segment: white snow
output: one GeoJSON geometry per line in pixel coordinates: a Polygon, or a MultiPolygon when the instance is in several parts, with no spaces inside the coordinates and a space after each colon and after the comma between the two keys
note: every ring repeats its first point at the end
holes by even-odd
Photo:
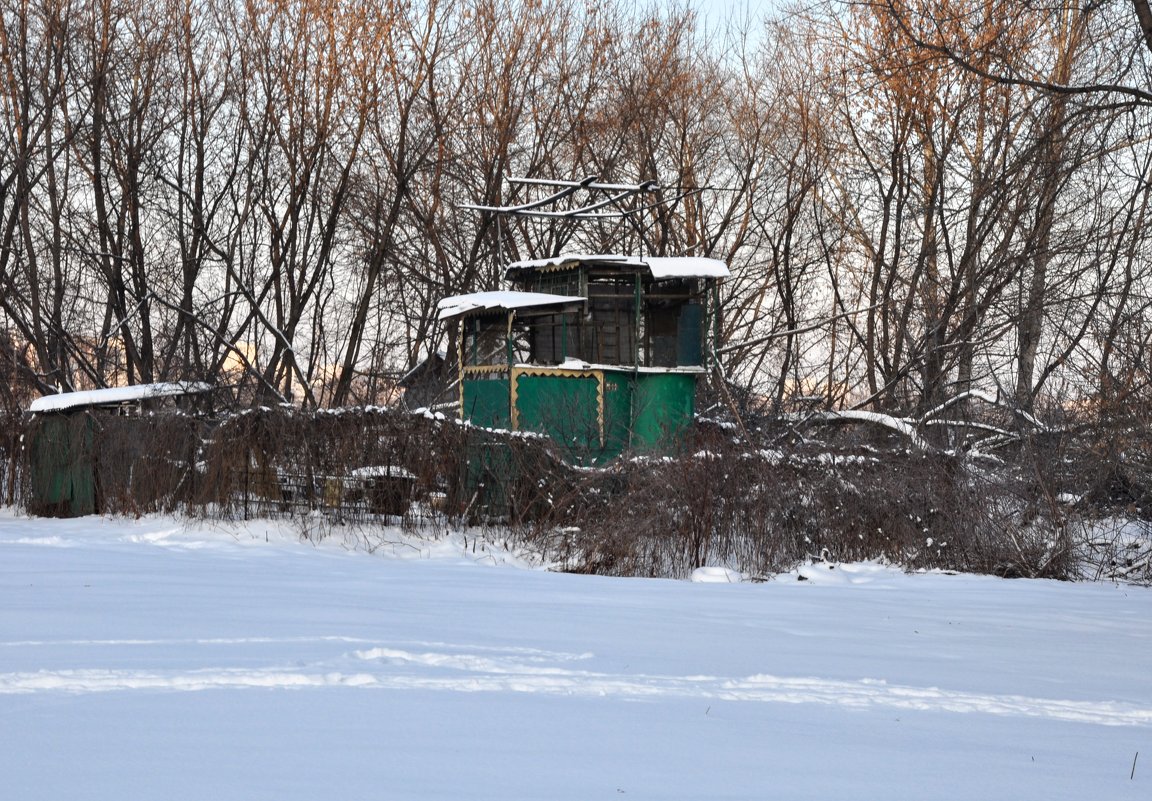
{"type": "Polygon", "coordinates": [[[454,296],[443,299],[438,303],[438,319],[445,320],[471,311],[482,310],[507,310],[584,302],[586,298],[573,296],[505,290],[474,293],[454,296]]]}
{"type": "Polygon", "coordinates": [[[729,568],[712,566],[695,568],[691,576],[691,581],[698,583],[736,583],[743,580],[743,576],[739,572],[729,568]]]}
{"type": "Polygon", "coordinates": [[[616,254],[601,254],[571,253],[553,257],[522,260],[511,262],[508,266],[508,273],[520,270],[529,270],[570,265],[574,265],[581,262],[594,262],[606,264],[615,264],[623,266],[640,266],[644,263],[639,257],[616,254]]]}
{"type": "Polygon", "coordinates": [[[933,573],[910,576],[882,564],[812,564],[764,583],[745,582],[719,566],[698,571],[704,583],[566,575],[529,568],[525,558],[461,532],[423,540],[388,529],[369,535],[336,529],[317,546],[274,523],[187,525],[170,519],[33,521],[0,509],[0,796],[24,801],[154,799],[508,799],[579,801],[601,798],[690,799],[1147,799],[1152,787],[1152,590],[1103,584],[1031,581],[933,573]]]}
{"type": "Polygon", "coordinates": [[[717,259],[701,257],[645,257],[611,254],[581,254],[577,253],[548,258],[516,261],[509,264],[508,273],[520,270],[542,269],[584,262],[593,262],[601,264],[637,267],[647,266],[654,279],[681,278],[725,278],[730,276],[730,271],[726,263],[717,259]]]}
{"type": "Polygon", "coordinates": [[[66,410],[71,408],[117,404],[164,397],[204,393],[212,390],[212,385],[200,382],[168,382],[62,393],[41,397],[31,402],[28,411],[34,413],[66,410]]]}
{"type": "Polygon", "coordinates": [[[675,278],[691,278],[695,277],[710,278],[726,278],[730,276],[730,271],[725,262],[716,259],[699,257],[646,257],[644,260],[655,279],[675,278]]]}
{"type": "Polygon", "coordinates": [[[516,363],[516,367],[529,368],[535,370],[561,369],[566,370],[589,370],[615,372],[631,374],[700,374],[708,371],[705,367],[693,365],[670,367],[655,367],[587,362],[575,357],[567,357],[558,365],[542,365],[526,362],[516,363]]]}

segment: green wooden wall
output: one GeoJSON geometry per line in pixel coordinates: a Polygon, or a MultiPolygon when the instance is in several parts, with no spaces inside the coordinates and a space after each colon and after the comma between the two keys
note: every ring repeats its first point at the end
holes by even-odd
{"type": "Polygon", "coordinates": [[[544,433],[555,441],[568,461],[580,464],[601,464],[630,450],[640,453],[669,453],[678,450],[693,419],[696,381],[696,373],[670,372],[637,372],[632,370],[513,367],[508,380],[466,379],[463,383],[464,418],[480,426],[544,433]]]}
{"type": "Polygon", "coordinates": [[[29,440],[29,448],[31,475],[31,494],[30,511],[37,515],[59,517],[74,517],[96,513],[97,507],[93,446],[95,422],[89,413],[43,415],[29,440]]]}

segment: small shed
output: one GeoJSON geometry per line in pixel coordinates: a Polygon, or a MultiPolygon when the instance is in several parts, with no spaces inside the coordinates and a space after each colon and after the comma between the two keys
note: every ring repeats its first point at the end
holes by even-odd
{"type": "Polygon", "coordinates": [[[396,384],[403,392],[402,401],[405,408],[412,410],[434,406],[443,401],[445,396],[451,395],[449,388],[454,378],[454,371],[448,361],[447,354],[443,351],[437,351],[430,354],[423,360],[399,379],[396,384]]]}
{"type": "Polygon", "coordinates": [[[63,393],[41,397],[30,404],[28,411],[36,420],[26,445],[30,472],[28,509],[32,514],[56,517],[74,517],[100,512],[100,494],[96,476],[98,415],[133,414],[169,403],[180,403],[185,398],[204,395],[214,389],[211,385],[199,382],[172,382],[63,393]]]}
{"type": "Polygon", "coordinates": [[[656,452],[672,450],[693,418],[697,380],[709,367],[707,345],[718,325],[718,284],[730,274],[724,261],[706,258],[571,254],[548,259],[513,262],[505,274],[512,289],[448,297],[439,303],[439,319],[458,322],[461,418],[486,427],[545,433],[563,447],[572,462],[601,463],[629,450],[656,452]]]}

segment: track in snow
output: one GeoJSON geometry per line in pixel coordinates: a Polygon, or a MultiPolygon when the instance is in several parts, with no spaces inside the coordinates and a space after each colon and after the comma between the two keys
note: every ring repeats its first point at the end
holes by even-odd
{"type": "Polygon", "coordinates": [[[272,666],[258,669],[224,667],[178,671],[131,669],[66,669],[0,673],[0,694],[57,693],[77,694],[122,691],[192,691],[255,688],[296,689],[331,687],[401,691],[508,692],[630,699],[676,698],[718,701],[832,705],[857,709],[879,708],[1042,718],[1112,726],[1152,726],[1152,708],[1107,701],[1081,701],[976,693],[939,688],[896,685],[870,678],[852,681],[760,674],[742,677],[617,674],[575,669],[573,665],[593,658],[593,654],[572,654],[530,649],[504,649],[440,643],[406,643],[387,645],[336,636],[317,638],[243,638],[187,640],[105,640],[4,642],[0,648],[105,647],[194,647],[206,645],[250,645],[320,643],[373,646],[335,655],[332,661],[303,666],[272,666]]]}

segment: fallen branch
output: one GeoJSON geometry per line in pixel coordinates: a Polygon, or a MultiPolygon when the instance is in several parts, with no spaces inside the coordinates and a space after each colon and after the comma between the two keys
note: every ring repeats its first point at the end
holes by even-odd
{"type": "Polygon", "coordinates": [[[998,388],[995,395],[978,389],[972,389],[959,394],[947,400],[925,413],[920,419],[920,423],[924,424],[947,409],[966,400],[973,399],[981,400],[991,405],[1006,409],[1041,431],[1050,431],[1049,426],[1015,404],[1009,402],[1003,397],[998,388]]]}
{"type": "Polygon", "coordinates": [[[827,423],[870,423],[891,429],[906,437],[914,447],[921,450],[932,451],[937,450],[920,436],[912,422],[905,418],[899,418],[881,413],[857,410],[817,412],[802,419],[808,422],[827,423]]]}

